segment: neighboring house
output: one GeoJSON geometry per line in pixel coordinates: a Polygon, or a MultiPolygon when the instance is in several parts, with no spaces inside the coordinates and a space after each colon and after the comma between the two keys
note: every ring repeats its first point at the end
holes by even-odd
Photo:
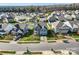
{"type": "Polygon", "coordinates": [[[8,16],[10,17],[7,17],[9,23],[10,22],[14,22],[14,18],[12,16],[8,16]]]}
{"type": "Polygon", "coordinates": [[[60,32],[64,34],[68,34],[69,31],[73,31],[71,30],[73,29],[69,21],[65,21],[67,22],[62,22],[64,23],[60,28],[60,32]]]}
{"type": "Polygon", "coordinates": [[[67,21],[65,22],[60,22],[56,23],[56,25],[54,29],[54,32],[57,33],[67,34],[70,29],[70,32],[72,28],[71,24],[67,21]]]}
{"type": "Polygon", "coordinates": [[[6,14],[1,14],[1,18],[4,23],[6,23],[4,22],[8,23],[8,18],[7,20],[8,15],[6,14]]]}
{"type": "Polygon", "coordinates": [[[79,20],[75,21],[78,27],[77,34],[79,34],[79,21],[77,21],[79,20]]]}
{"type": "Polygon", "coordinates": [[[51,16],[50,18],[49,16],[48,22],[53,23],[51,22],[56,22],[58,20],[55,16],[51,16]]]}
{"type": "Polygon", "coordinates": [[[79,27],[78,26],[77,22],[75,21],[70,21],[70,23],[72,27],[72,32],[77,32],[79,27]]]}
{"type": "Polygon", "coordinates": [[[47,35],[47,29],[45,24],[43,23],[38,23],[40,24],[36,24],[34,29],[34,33],[40,35],[47,35]]]}
{"type": "Polygon", "coordinates": [[[63,14],[62,13],[59,17],[58,15],[58,20],[63,22],[66,21],[66,20],[63,14]]]}
{"type": "Polygon", "coordinates": [[[79,20],[79,14],[77,14],[75,15],[77,20],[79,20]]]}
{"type": "Polygon", "coordinates": [[[34,17],[33,17],[28,21],[33,22],[37,22],[37,19],[35,15],[34,17]]]}
{"type": "Polygon", "coordinates": [[[3,28],[2,30],[2,23],[0,26],[0,35],[5,35],[6,34],[4,30],[3,28]]]}
{"type": "Polygon", "coordinates": [[[66,20],[71,21],[72,20],[72,16],[68,14],[66,14],[64,15],[65,19],[68,19],[66,20]]]}
{"type": "Polygon", "coordinates": [[[20,27],[19,24],[15,24],[15,28],[14,28],[9,32],[15,36],[14,38],[16,42],[18,40],[23,36],[23,31],[20,27]]]}
{"type": "Polygon", "coordinates": [[[41,28],[42,27],[38,24],[35,24],[34,30],[34,34],[38,34],[39,35],[41,28]]]}
{"type": "Polygon", "coordinates": [[[43,22],[47,21],[46,20],[46,17],[44,15],[40,17],[40,21],[43,22]]]}
{"type": "MultiPolygon", "coordinates": [[[[5,33],[10,33],[10,31],[14,28],[16,27],[12,24],[7,24],[5,28],[3,29],[7,32],[5,33]]],[[[4,24],[4,26],[5,26],[5,25],[4,24]]]]}
{"type": "Polygon", "coordinates": [[[28,17],[22,15],[20,16],[16,16],[15,18],[16,22],[21,23],[25,23],[26,22],[26,18],[28,17]]]}
{"type": "MultiPolygon", "coordinates": [[[[61,24],[60,21],[56,21],[56,22],[51,23],[51,27],[52,31],[54,31],[56,34],[58,32],[57,29],[56,29],[59,23],[61,24]]],[[[61,27],[61,26],[60,25],[60,27],[61,27]]]]}
{"type": "Polygon", "coordinates": [[[19,24],[20,28],[23,30],[23,34],[25,34],[29,32],[28,24],[19,24]]]}
{"type": "Polygon", "coordinates": [[[42,36],[46,36],[47,34],[47,28],[44,26],[43,25],[40,31],[40,35],[42,36]]]}

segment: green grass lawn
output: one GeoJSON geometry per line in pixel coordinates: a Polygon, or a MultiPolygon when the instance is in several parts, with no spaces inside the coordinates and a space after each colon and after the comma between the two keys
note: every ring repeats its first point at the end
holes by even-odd
{"type": "Polygon", "coordinates": [[[64,39],[65,38],[64,35],[60,34],[62,35],[59,34],[55,34],[52,30],[52,33],[51,30],[48,30],[47,39],[50,40],[55,40],[64,39]]]}
{"type": "Polygon", "coordinates": [[[72,34],[68,34],[72,37],[75,38],[79,38],[79,35],[75,33],[70,33],[72,34]]]}
{"type": "Polygon", "coordinates": [[[2,35],[4,36],[0,36],[0,40],[13,40],[13,36],[9,35],[2,35]]]}
{"type": "Polygon", "coordinates": [[[79,35],[75,33],[70,33],[72,34],[68,34],[77,41],[79,41],[79,35]]]}
{"type": "Polygon", "coordinates": [[[20,42],[21,41],[40,41],[40,37],[39,36],[31,35],[26,37],[21,38],[20,42]]]}
{"type": "Polygon", "coordinates": [[[49,31],[48,29],[47,40],[56,40],[57,37],[56,36],[53,32],[53,35],[50,29],[49,31]]]}
{"type": "Polygon", "coordinates": [[[40,37],[38,35],[34,35],[33,32],[33,30],[29,30],[29,33],[28,33],[21,38],[20,41],[40,41],[40,37]]]}

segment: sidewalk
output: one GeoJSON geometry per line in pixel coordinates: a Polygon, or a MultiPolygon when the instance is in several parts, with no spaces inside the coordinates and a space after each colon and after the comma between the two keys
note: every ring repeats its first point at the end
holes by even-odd
{"type": "Polygon", "coordinates": [[[41,36],[40,39],[40,44],[42,42],[46,42],[47,44],[48,40],[47,42],[47,37],[45,36],[41,36]]]}

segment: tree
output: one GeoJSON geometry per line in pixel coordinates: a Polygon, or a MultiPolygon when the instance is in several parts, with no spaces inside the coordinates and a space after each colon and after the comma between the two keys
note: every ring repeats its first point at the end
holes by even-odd
{"type": "Polygon", "coordinates": [[[23,53],[26,54],[31,54],[31,52],[28,48],[27,46],[27,51],[23,53]]]}

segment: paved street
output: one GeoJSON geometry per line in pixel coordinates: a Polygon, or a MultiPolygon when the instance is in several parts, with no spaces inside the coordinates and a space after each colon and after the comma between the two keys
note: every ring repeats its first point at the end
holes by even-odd
{"type": "Polygon", "coordinates": [[[74,51],[79,52],[79,42],[73,42],[71,43],[44,43],[30,44],[12,44],[4,43],[0,43],[0,50],[9,50],[22,51],[26,51],[27,47],[32,51],[41,51],[50,50],[52,48],[56,50],[59,49],[70,49],[74,51]]]}

